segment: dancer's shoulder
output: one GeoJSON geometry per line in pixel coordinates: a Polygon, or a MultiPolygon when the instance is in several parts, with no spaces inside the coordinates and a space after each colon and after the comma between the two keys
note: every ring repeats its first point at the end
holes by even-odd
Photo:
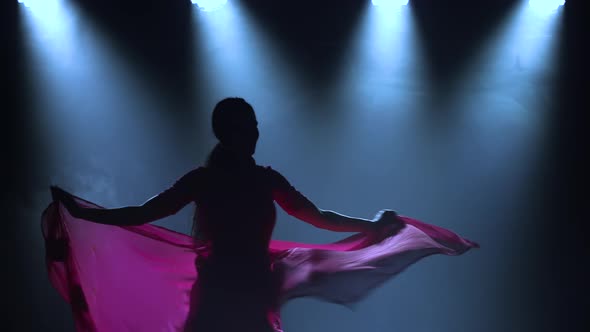
{"type": "Polygon", "coordinates": [[[257,165],[257,169],[261,172],[268,176],[274,177],[275,176],[281,176],[280,172],[279,172],[271,167],[270,165],[257,165]]]}
{"type": "Polygon", "coordinates": [[[269,165],[265,166],[259,166],[261,171],[272,186],[276,188],[280,188],[285,186],[289,186],[289,184],[288,180],[284,177],[282,173],[278,171],[269,165]]]}

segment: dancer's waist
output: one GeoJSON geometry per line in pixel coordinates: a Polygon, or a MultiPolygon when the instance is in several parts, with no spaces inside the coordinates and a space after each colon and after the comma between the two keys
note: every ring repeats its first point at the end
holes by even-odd
{"type": "Polygon", "coordinates": [[[224,262],[241,265],[241,264],[256,265],[263,265],[265,266],[270,264],[270,255],[267,247],[260,247],[242,246],[237,247],[233,246],[230,248],[210,244],[205,247],[200,248],[197,250],[198,260],[203,261],[223,263],[224,262]]]}
{"type": "Polygon", "coordinates": [[[242,263],[254,264],[256,263],[265,264],[265,265],[270,263],[270,256],[267,248],[262,249],[258,248],[257,249],[251,248],[244,248],[240,250],[228,250],[215,248],[211,248],[210,254],[208,259],[215,261],[231,261],[237,263],[242,263]]]}

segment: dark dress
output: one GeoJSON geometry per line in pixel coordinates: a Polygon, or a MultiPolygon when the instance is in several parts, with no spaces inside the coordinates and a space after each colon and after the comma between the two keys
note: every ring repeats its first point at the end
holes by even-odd
{"type": "MultiPolygon", "coordinates": [[[[258,166],[252,161],[232,169],[221,167],[199,167],[183,176],[172,186],[160,194],[177,203],[169,213],[174,213],[191,201],[197,204],[196,233],[193,237],[150,224],[138,226],[109,226],[73,218],[59,202],[52,202],[43,213],[42,222],[50,281],[72,308],[75,325],[79,331],[190,331],[206,332],[227,331],[281,331],[280,308],[288,299],[310,296],[334,303],[351,304],[366,296],[370,291],[422,258],[434,254],[458,255],[478,245],[448,230],[401,216],[407,225],[401,232],[387,227],[378,232],[356,234],[335,243],[325,244],[310,244],[271,240],[276,217],[274,201],[292,216],[313,205],[281,175],[269,167],[258,166]]],[[[89,207],[100,207],[76,196],[78,204],[89,207]]]]}

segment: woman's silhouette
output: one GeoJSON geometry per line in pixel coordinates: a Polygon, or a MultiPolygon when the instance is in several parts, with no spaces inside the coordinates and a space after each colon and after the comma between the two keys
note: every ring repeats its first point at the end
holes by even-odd
{"type": "Polygon", "coordinates": [[[139,206],[105,209],[74,196],[57,187],[51,187],[54,201],[42,216],[50,277],[53,284],[72,305],[75,320],[79,330],[109,330],[116,329],[166,331],[280,331],[279,309],[286,299],[303,296],[315,296],[332,302],[345,304],[356,301],[385,280],[421,258],[434,253],[459,254],[477,245],[447,230],[399,216],[391,210],[383,210],[372,220],[354,218],[318,208],[295,188],[279,173],[271,168],[257,165],[253,157],[259,135],[255,113],[251,105],[241,98],[225,98],[215,106],[212,116],[213,131],[219,142],[211,152],[205,165],[188,172],[166,190],[139,206]],[[323,229],[360,233],[337,243],[324,245],[312,245],[271,241],[276,215],[274,201],[292,216],[323,229]],[[132,291],[126,297],[121,294],[137,285],[131,283],[117,291],[111,290],[117,282],[125,283],[115,269],[112,260],[101,261],[103,252],[119,248],[113,255],[121,255],[122,266],[141,265],[151,270],[150,260],[158,261],[158,279],[142,291],[132,291]],[[192,239],[159,227],[145,224],[173,214],[193,201],[197,207],[194,218],[192,239]],[[165,299],[179,308],[154,310],[142,302],[150,300],[154,302],[165,299]],[[191,257],[193,270],[185,263],[178,263],[178,257],[191,257]],[[160,257],[166,250],[183,252],[177,255],[160,257]],[[161,272],[165,266],[175,267],[171,271],[161,272]],[[142,325],[133,320],[154,321],[142,325]],[[114,273],[118,280],[106,282],[114,273]],[[98,237],[104,241],[92,244],[98,237]]]}

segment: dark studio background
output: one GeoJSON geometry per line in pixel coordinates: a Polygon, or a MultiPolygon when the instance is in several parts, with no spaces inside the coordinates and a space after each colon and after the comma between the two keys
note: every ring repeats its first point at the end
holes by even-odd
{"type": "MultiPolygon", "coordinates": [[[[415,0],[400,9],[373,7],[370,1],[303,1],[235,0],[216,11],[202,12],[188,1],[62,0],[63,8],[36,12],[14,1],[3,4],[3,62],[5,85],[3,134],[5,175],[2,203],[7,231],[3,234],[5,295],[3,299],[4,331],[73,331],[70,310],[47,280],[39,218],[50,199],[48,186],[55,183],[84,198],[108,207],[138,204],[170,185],[175,179],[202,162],[214,143],[209,118],[214,103],[225,96],[243,96],[256,108],[261,136],[255,157],[260,164],[272,165],[320,207],[368,219],[383,207],[451,229],[480,243],[482,248],[458,257],[428,257],[374,292],[353,310],[308,299],[298,299],[283,307],[284,331],[581,331],[588,323],[588,229],[585,134],[588,87],[586,63],[583,1],[568,0],[558,12],[546,17],[523,10],[526,1],[415,0]]],[[[344,235],[317,230],[280,213],[274,237],[305,242],[333,241],[344,235]]],[[[182,232],[189,232],[192,208],[157,223],[182,232]]]]}

